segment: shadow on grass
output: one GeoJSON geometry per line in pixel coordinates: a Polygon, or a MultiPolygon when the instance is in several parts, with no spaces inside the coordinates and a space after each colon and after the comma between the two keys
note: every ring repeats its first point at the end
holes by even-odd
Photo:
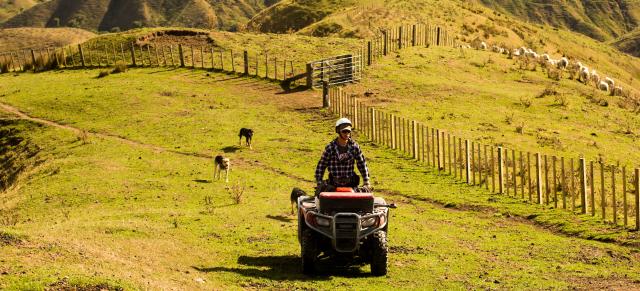
{"type": "Polygon", "coordinates": [[[288,223],[293,221],[294,220],[290,218],[282,215],[268,215],[265,217],[271,219],[276,220],[282,222],[288,223]]]}
{"type": "Polygon", "coordinates": [[[199,183],[212,183],[212,180],[195,179],[194,179],[193,181],[199,183]]]}
{"type": "Polygon", "coordinates": [[[356,278],[371,277],[370,273],[361,271],[359,267],[355,266],[351,267],[337,267],[329,260],[322,260],[317,266],[316,276],[310,276],[301,273],[300,257],[296,256],[287,255],[285,256],[240,256],[237,262],[241,265],[253,268],[214,267],[202,267],[192,266],[195,270],[206,273],[213,272],[232,272],[246,277],[259,278],[274,280],[301,281],[308,281],[329,280],[331,276],[349,278],[356,278]]]}
{"type": "Polygon", "coordinates": [[[241,149],[240,148],[239,146],[228,146],[221,149],[224,153],[234,153],[241,149]]]}

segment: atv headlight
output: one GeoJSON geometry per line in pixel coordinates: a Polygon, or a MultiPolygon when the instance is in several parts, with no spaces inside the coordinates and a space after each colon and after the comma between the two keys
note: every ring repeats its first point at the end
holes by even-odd
{"type": "Polygon", "coordinates": [[[316,223],[320,226],[322,226],[326,227],[330,225],[330,221],[329,219],[317,216],[314,218],[316,219],[316,223]]]}
{"type": "Polygon", "coordinates": [[[372,217],[364,219],[361,222],[361,226],[364,227],[370,227],[376,224],[377,222],[377,221],[376,217],[372,217]]]}

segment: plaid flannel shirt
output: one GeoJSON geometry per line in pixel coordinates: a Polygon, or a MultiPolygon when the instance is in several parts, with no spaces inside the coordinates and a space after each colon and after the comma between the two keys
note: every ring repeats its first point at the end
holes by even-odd
{"type": "Polygon", "coordinates": [[[337,140],[331,141],[326,147],[316,167],[315,176],[316,182],[322,182],[325,170],[328,168],[330,175],[337,179],[344,179],[353,177],[355,175],[354,168],[354,161],[357,162],[357,166],[361,174],[365,184],[369,182],[369,173],[364,156],[358,144],[354,140],[349,139],[346,152],[347,156],[340,160],[338,148],[337,140]]]}

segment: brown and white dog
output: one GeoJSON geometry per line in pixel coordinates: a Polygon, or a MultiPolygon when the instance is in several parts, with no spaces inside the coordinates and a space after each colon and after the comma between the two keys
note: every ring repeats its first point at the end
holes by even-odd
{"type": "Polygon", "coordinates": [[[220,178],[221,171],[224,170],[226,174],[225,181],[227,184],[228,182],[228,178],[230,166],[230,160],[220,155],[217,155],[214,160],[215,164],[214,176],[214,180],[215,180],[217,176],[218,181],[220,178]]]}

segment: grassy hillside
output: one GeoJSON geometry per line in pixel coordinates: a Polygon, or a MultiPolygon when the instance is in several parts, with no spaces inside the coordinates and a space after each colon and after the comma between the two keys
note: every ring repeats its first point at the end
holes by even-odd
{"type": "Polygon", "coordinates": [[[72,28],[11,28],[7,29],[0,29],[0,51],[4,52],[13,50],[33,48],[54,47],[59,47],[74,44],[81,43],[96,36],[94,33],[85,30],[72,28]]]}
{"type": "Polygon", "coordinates": [[[636,30],[624,35],[612,42],[612,45],[620,50],[636,57],[640,57],[640,29],[636,29],[636,30]]]}
{"type": "Polygon", "coordinates": [[[0,24],[15,15],[27,9],[32,7],[37,4],[45,0],[8,0],[0,2],[0,24]]]}
{"type": "Polygon", "coordinates": [[[174,26],[193,27],[211,29],[236,30],[244,25],[252,16],[272,3],[272,0],[243,0],[221,1],[195,0],[184,1],[180,0],[146,0],[124,1],[94,0],[85,1],[61,0],[53,0],[33,7],[8,20],[3,27],[19,27],[23,26],[40,27],[56,27],[63,26],[76,27],[96,31],[115,31],[143,27],[174,26]]]}
{"type": "Polygon", "coordinates": [[[411,48],[383,59],[369,70],[366,78],[359,85],[347,87],[353,92],[362,96],[365,101],[388,111],[444,129],[453,134],[490,144],[501,145],[533,152],[552,153],[562,153],[566,156],[576,158],[581,154],[593,159],[601,158],[636,167],[640,164],[640,156],[636,149],[640,136],[639,105],[621,97],[611,97],[593,87],[565,78],[558,81],[551,80],[539,67],[537,71],[524,70],[503,55],[482,51],[447,48],[411,48]],[[373,97],[363,97],[366,91],[373,97]]]}
{"type": "Polygon", "coordinates": [[[355,5],[358,1],[346,0],[341,0],[337,1],[331,0],[312,1],[304,0],[285,0],[262,11],[251,19],[247,26],[247,29],[266,33],[283,33],[294,32],[317,22],[334,12],[355,5]]]}
{"type": "MultiPolygon", "coordinates": [[[[511,0],[445,1],[360,1],[356,3],[351,1],[333,1],[330,6],[322,1],[304,1],[288,0],[263,11],[252,19],[248,27],[259,31],[280,33],[305,29],[304,33],[318,34],[339,32],[344,36],[350,30],[352,35],[361,36],[369,30],[392,23],[403,22],[460,22],[460,10],[468,9],[472,14],[502,16],[498,14],[507,14],[512,18],[525,22],[542,24],[577,32],[601,41],[614,39],[635,29],[640,21],[640,4],[634,1],[566,1],[562,2],[554,1],[533,2],[529,1],[511,0]],[[480,9],[479,5],[484,5],[492,10],[480,9]],[[276,19],[288,19],[292,21],[276,21],[276,19]]],[[[490,31],[492,29],[480,29],[490,31]]]]}
{"type": "Polygon", "coordinates": [[[640,22],[640,3],[631,0],[613,1],[595,1],[583,0],[561,1],[536,1],[514,0],[479,0],[479,2],[497,11],[510,14],[516,18],[529,22],[544,24],[577,32],[601,41],[611,40],[629,32],[638,26],[640,22]]]}
{"type": "MultiPolygon", "coordinates": [[[[331,126],[335,118],[318,109],[319,96],[312,92],[281,94],[278,88],[262,82],[188,70],[144,69],[96,79],[98,71],[90,70],[0,76],[0,101],[36,117],[55,121],[70,127],[37,127],[33,121],[15,121],[2,127],[14,130],[15,134],[38,145],[47,163],[9,191],[2,192],[1,217],[16,217],[0,225],[3,259],[0,287],[7,289],[39,289],[45,287],[76,287],[146,289],[270,289],[317,288],[373,289],[548,288],[638,288],[640,264],[635,249],[559,235],[512,216],[519,213],[569,221],[572,214],[540,207],[532,207],[504,197],[492,196],[480,189],[467,187],[367,142],[362,142],[370,164],[374,183],[380,194],[401,207],[392,213],[390,273],[386,278],[368,277],[368,267],[336,268],[323,264],[321,277],[307,277],[299,274],[295,216],[289,216],[288,191],[295,186],[310,187],[316,156],[333,135],[331,126]],[[222,153],[232,158],[231,185],[211,180],[212,168],[211,156],[222,153]],[[254,150],[237,146],[237,128],[252,127],[256,132],[254,150]],[[236,184],[244,190],[243,201],[237,205],[230,196],[236,184]],[[455,201],[461,208],[441,207],[432,200],[455,201]],[[464,207],[465,203],[483,203],[485,207],[464,207]],[[28,85],[31,91],[14,91],[28,85]]],[[[586,219],[585,226],[603,227],[586,219]]],[[[13,114],[3,113],[0,118],[17,117],[13,114]]],[[[603,233],[611,234],[621,232],[611,228],[603,233]]]]}

